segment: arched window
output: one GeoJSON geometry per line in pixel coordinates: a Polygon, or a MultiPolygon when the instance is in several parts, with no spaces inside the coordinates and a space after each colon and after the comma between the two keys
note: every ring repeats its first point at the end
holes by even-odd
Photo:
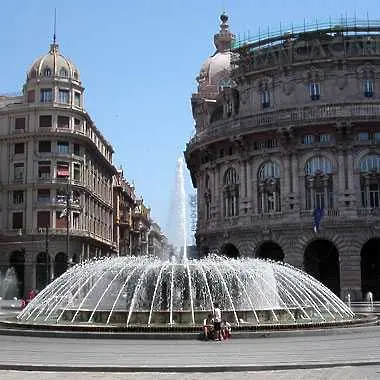
{"type": "Polygon", "coordinates": [[[67,77],[68,75],[68,74],[67,70],[63,67],[62,67],[59,72],[59,76],[63,77],[67,77]]]}
{"type": "Polygon", "coordinates": [[[333,182],[332,171],[333,167],[331,161],[325,157],[321,156],[314,156],[307,161],[305,165],[305,183],[306,205],[306,209],[311,210],[318,208],[322,209],[326,208],[329,209],[333,208],[333,182]]]}
{"type": "Polygon", "coordinates": [[[224,216],[229,217],[238,216],[239,212],[239,178],[237,173],[234,168],[229,168],[225,173],[223,179],[223,189],[224,211],[224,216]]]}
{"type": "Polygon", "coordinates": [[[361,160],[360,165],[360,180],[362,207],[367,208],[380,208],[380,155],[368,155],[361,160]]]}
{"type": "Polygon", "coordinates": [[[46,77],[50,77],[52,74],[52,69],[51,71],[50,67],[46,67],[43,72],[43,75],[46,77]]]}
{"type": "Polygon", "coordinates": [[[79,77],[77,72],[75,70],[74,75],[74,79],[77,80],[78,80],[79,77]]]}
{"type": "Polygon", "coordinates": [[[280,167],[278,163],[271,160],[267,161],[261,165],[258,171],[258,197],[259,201],[258,210],[261,213],[266,213],[279,212],[281,211],[280,174],[280,167]]]}
{"type": "Polygon", "coordinates": [[[207,173],[204,180],[204,185],[205,189],[204,190],[205,210],[205,216],[206,220],[210,220],[211,218],[211,196],[210,181],[210,177],[207,173]]]}

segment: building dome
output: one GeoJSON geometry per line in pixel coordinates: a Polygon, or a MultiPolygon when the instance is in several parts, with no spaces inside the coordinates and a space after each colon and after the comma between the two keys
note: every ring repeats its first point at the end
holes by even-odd
{"type": "Polygon", "coordinates": [[[72,62],[59,52],[58,44],[54,43],[50,45],[50,49],[48,53],[38,58],[32,65],[28,72],[27,76],[27,80],[39,77],[59,77],[74,80],[79,82],[79,71],[72,62]]]}
{"type": "Polygon", "coordinates": [[[211,57],[207,58],[205,62],[201,65],[200,73],[197,79],[201,90],[213,90],[210,88],[204,88],[207,86],[216,86],[216,90],[221,86],[223,86],[225,81],[229,80],[231,69],[231,58],[232,54],[231,49],[231,44],[235,36],[229,31],[228,16],[223,13],[220,18],[221,22],[220,26],[220,30],[214,37],[214,43],[217,50],[211,57]]]}

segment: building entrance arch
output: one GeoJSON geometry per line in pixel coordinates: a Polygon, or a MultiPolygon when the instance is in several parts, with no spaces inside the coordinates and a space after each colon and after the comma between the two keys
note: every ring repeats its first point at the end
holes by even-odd
{"type": "Polygon", "coordinates": [[[364,297],[368,292],[372,292],[373,296],[373,300],[380,301],[380,254],[379,256],[380,239],[378,238],[367,240],[363,246],[361,250],[361,285],[363,296],[364,297]]]}
{"type": "Polygon", "coordinates": [[[317,239],[312,242],[306,247],[304,255],[304,270],[318,280],[338,296],[340,295],[340,275],[339,254],[337,248],[331,241],[324,239],[317,239]]]}
{"type": "Polygon", "coordinates": [[[42,290],[49,283],[50,273],[50,258],[46,252],[40,252],[37,257],[36,264],[36,287],[38,290],[42,290]]]}
{"type": "Polygon", "coordinates": [[[236,259],[240,257],[240,255],[239,251],[233,244],[229,243],[226,244],[222,246],[220,253],[221,255],[229,258],[233,258],[236,259]]]}
{"type": "Polygon", "coordinates": [[[13,251],[10,256],[9,262],[9,266],[14,268],[16,274],[17,280],[17,284],[18,292],[17,297],[21,299],[24,295],[25,271],[25,251],[23,250],[16,250],[18,251],[13,251]]]}
{"type": "Polygon", "coordinates": [[[260,258],[283,262],[284,260],[284,254],[282,248],[276,243],[272,241],[266,241],[261,244],[257,250],[256,253],[255,257],[260,258]]]}
{"type": "Polygon", "coordinates": [[[60,252],[55,256],[54,269],[54,278],[56,278],[60,276],[67,270],[68,266],[68,260],[67,256],[64,252],[60,252]]]}

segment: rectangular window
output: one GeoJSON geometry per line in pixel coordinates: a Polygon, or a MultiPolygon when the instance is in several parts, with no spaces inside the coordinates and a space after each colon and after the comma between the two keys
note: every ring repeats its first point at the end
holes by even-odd
{"type": "Polygon", "coordinates": [[[330,139],[330,134],[321,134],[319,137],[319,142],[323,144],[328,144],[330,142],[331,138],[330,139]]]}
{"type": "Polygon", "coordinates": [[[24,202],[24,191],[18,190],[13,192],[13,204],[23,204],[24,202]]]}
{"type": "Polygon", "coordinates": [[[374,135],[374,140],[378,142],[379,140],[380,142],[380,132],[375,132],[374,135]]]}
{"type": "Polygon", "coordinates": [[[39,124],[40,128],[51,128],[52,126],[52,116],[50,115],[41,115],[39,118],[39,124]]]}
{"type": "Polygon", "coordinates": [[[262,105],[263,108],[268,108],[270,105],[270,94],[268,89],[264,89],[261,93],[261,97],[262,105]]]}
{"type": "Polygon", "coordinates": [[[39,189],[37,193],[37,200],[39,203],[43,203],[47,204],[50,203],[50,190],[48,189],[39,189]]]}
{"type": "Polygon", "coordinates": [[[41,180],[47,180],[51,178],[51,165],[50,161],[40,161],[38,164],[38,178],[41,180]]]}
{"type": "Polygon", "coordinates": [[[39,152],[42,153],[50,153],[51,151],[51,141],[39,141],[39,152]]]}
{"type": "Polygon", "coordinates": [[[303,144],[309,145],[307,144],[313,144],[314,142],[314,135],[305,135],[303,138],[303,144]]]}
{"type": "Polygon", "coordinates": [[[37,228],[43,228],[50,227],[50,211],[38,211],[37,214],[37,228]]]}
{"type": "Polygon", "coordinates": [[[60,178],[65,178],[69,177],[69,164],[65,162],[58,162],[57,165],[57,177],[60,178]]]}
{"type": "Polygon", "coordinates": [[[81,101],[80,94],[79,92],[74,92],[74,105],[78,107],[82,106],[81,105],[81,101]]]}
{"type": "Polygon", "coordinates": [[[61,211],[57,211],[56,214],[56,228],[66,228],[66,217],[61,211]]]}
{"type": "Polygon", "coordinates": [[[17,182],[22,182],[24,179],[24,163],[17,163],[15,164],[14,165],[14,180],[17,182]]]}
{"type": "Polygon", "coordinates": [[[58,99],[59,103],[68,104],[69,104],[69,90],[63,89],[59,89],[58,95],[58,99]]]}
{"type": "Polygon", "coordinates": [[[22,229],[23,227],[23,212],[16,212],[12,214],[12,228],[15,229],[22,229]]]}
{"type": "Polygon", "coordinates": [[[358,135],[358,140],[361,141],[368,141],[369,139],[369,133],[367,132],[359,132],[358,135]]]}
{"type": "Polygon", "coordinates": [[[15,121],[15,129],[20,130],[25,130],[25,117],[21,117],[23,118],[16,118],[15,121]]]}
{"type": "Polygon", "coordinates": [[[73,152],[74,154],[79,156],[80,154],[80,145],[78,144],[74,144],[73,147],[73,152]]]}
{"type": "Polygon", "coordinates": [[[368,98],[369,97],[373,97],[374,85],[373,80],[371,79],[367,79],[365,80],[364,81],[364,96],[368,98]]]}
{"type": "Polygon", "coordinates": [[[74,120],[74,129],[76,130],[80,130],[82,129],[81,120],[76,118],[74,120]]]}
{"type": "Polygon", "coordinates": [[[69,154],[69,142],[66,142],[58,141],[57,146],[57,152],[63,154],[69,154]]]}
{"type": "Polygon", "coordinates": [[[80,181],[80,172],[81,172],[80,168],[80,164],[74,163],[74,171],[73,176],[74,174],[74,180],[79,181],[80,181]]]}
{"type": "Polygon", "coordinates": [[[309,88],[311,100],[319,100],[320,98],[320,84],[318,83],[312,82],[311,84],[310,82],[309,88]]]}
{"type": "Polygon", "coordinates": [[[25,144],[23,143],[17,143],[15,144],[14,145],[14,154],[24,154],[25,152],[25,144]]]}
{"type": "Polygon", "coordinates": [[[58,128],[69,128],[69,117],[63,116],[58,116],[57,123],[58,128]]]}
{"type": "Polygon", "coordinates": [[[53,93],[51,88],[40,89],[40,102],[45,103],[52,102],[53,98],[53,93]]]}
{"type": "Polygon", "coordinates": [[[29,90],[27,93],[27,102],[30,103],[34,103],[35,101],[35,90],[29,90]]]}

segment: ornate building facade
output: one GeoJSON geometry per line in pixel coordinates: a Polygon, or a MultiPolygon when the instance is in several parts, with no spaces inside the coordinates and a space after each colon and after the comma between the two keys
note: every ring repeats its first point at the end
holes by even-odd
{"type": "Polygon", "coordinates": [[[198,197],[197,246],[203,254],[215,250],[232,257],[245,256],[268,258],[283,261],[305,270],[317,278],[343,298],[350,292],[352,299],[360,299],[369,291],[373,292],[375,299],[380,300],[380,29],[376,23],[356,21],[295,29],[290,32],[262,36],[238,43],[229,29],[227,15],[221,15],[221,30],[214,37],[216,51],[202,66],[198,78],[198,90],[191,98],[196,133],[186,146],[185,157],[198,197]]]}
{"type": "Polygon", "coordinates": [[[119,256],[138,255],[151,255],[163,258],[163,252],[166,245],[165,238],[158,224],[153,221],[150,215],[150,208],[146,207],[142,198],[137,197],[134,186],[129,183],[125,178],[120,168],[114,178],[114,195],[113,199],[114,205],[114,239],[119,251],[119,256]]]}
{"type": "Polygon", "coordinates": [[[2,268],[14,267],[19,285],[19,297],[31,289],[41,289],[47,282],[63,273],[73,263],[118,252],[113,240],[113,214],[112,195],[113,177],[116,171],[112,163],[113,148],[104,138],[84,108],[84,89],[80,80],[79,71],[72,62],[61,54],[57,44],[53,42],[48,53],[37,59],[29,69],[21,97],[0,97],[0,153],[3,164],[0,170],[0,191],[1,201],[0,224],[0,263],[2,268]]]}

